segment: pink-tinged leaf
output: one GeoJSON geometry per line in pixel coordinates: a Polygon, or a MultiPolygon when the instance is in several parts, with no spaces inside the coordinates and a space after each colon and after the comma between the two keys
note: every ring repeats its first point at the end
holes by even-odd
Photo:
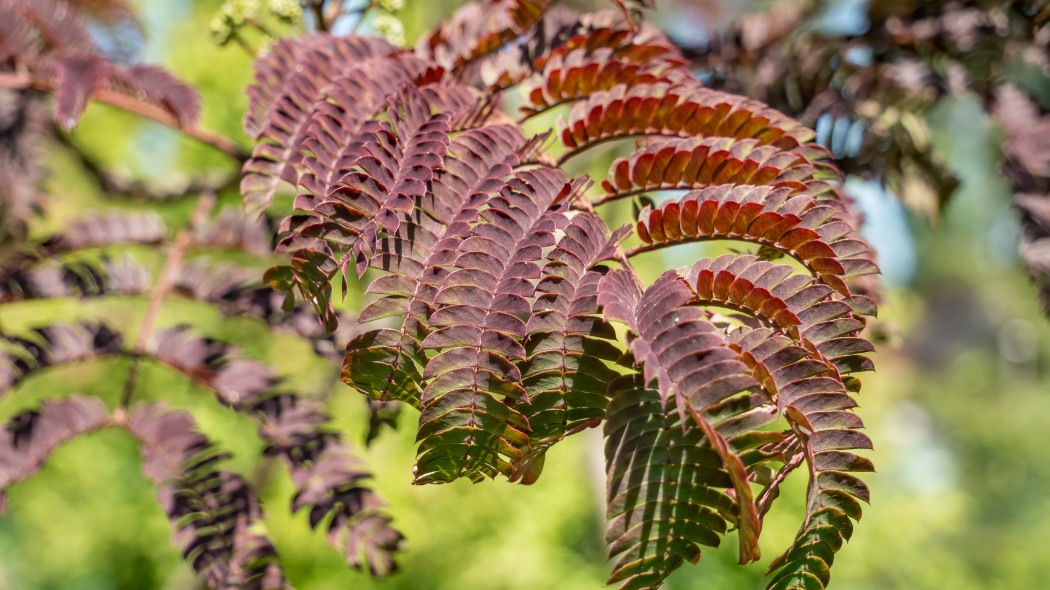
{"type": "Polygon", "coordinates": [[[104,85],[111,65],[102,57],[69,57],[58,58],[52,62],[56,70],[59,85],[55,93],[55,120],[66,130],[72,130],[78,122],[92,94],[104,85]]]}

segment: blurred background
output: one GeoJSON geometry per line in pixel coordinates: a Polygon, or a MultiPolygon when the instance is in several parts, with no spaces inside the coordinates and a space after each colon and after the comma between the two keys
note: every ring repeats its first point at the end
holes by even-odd
{"type": "MultiPolygon", "coordinates": [[[[873,334],[879,339],[875,373],[864,375],[859,410],[877,447],[871,456],[879,471],[868,478],[874,501],[833,567],[833,589],[1009,589],[1046,587],[1046,547],[1050,546],[1050,427],[1050,328],[1017,249],[1022,233],[1011,199],[1015,188],[1002,175],[1004,130],[988,115],[979,83],[897,106],[922,114],[908,136],[938,163],[937,174],[919,175],[926,189],[889,172],[851,176],[847,187],[866,217],[865,232],[878,251],[886,288],[873,334]]],[[[592,430],[567,440],[550,452],[543,477],[531,487],[498,482],[411,487],[415,412],[406,409],[400,432],[385,432],[365,453],[376,484],[409,543],[398,574],[379,582],[346,567],[340,555],[306,525],[306,514],[287,515],[292,487],[286,476],[272,477],[261,494],[268,510],[268,524],[290,581],[299,589],[371,588],[447,590],[594,589],[602,587],[608,572],[603,543],[603,464],[601,433],[592,430]]],[[[83,437],[57,451],[38,476],[9,490],[8,514],[0,519],[0,589],[194,589],[195,579],[170,540],[171,528],[141,470],[134,442],[115,430],[83,437]]],[[[110,50],[133,59],[162,64],[201,90],[204,126],[246,142],[239,124],[251,75],[249,54],[236,44],[216,46],[209,25],[223,3],[218,0],[136,0],[143,31],[128,30],[110,50]]],[[[228,173],[230,161],[161,127],[94,104],[71,139],[95,159],[128,176],[178,184],[191,169],[228,173]]],[[[215,316],[206,333],[235,341],[309,391],[327,390],[335,373],[295,338],[259,339],[262,326],[248,321],[224,320],[205,305],[175,301],[165,306],[164,327],[192,317],[199,326],[215,316]]],[[[233,468],[251,474],[262,451],[252,425],[171,373],[155,368],[142,376],[144,398],[167,399],[175,407],[192,408],[207,434],[234,453],[233,468]]],[[[731,27],[742,15],[784,3],[705,0],[658,0],[659,10],[648,19],[696,54],[699,75],[710,75],[717,27],[731,27]]],[[[119,360],[51,371],[33,378],[0,402],[0,419],[5,420],[42,397],[71,389],[111,397],[129,367],[119,360]]],[[[0,316],[12,332],[77,312],[129,326],[142,317],[144,301],[45,301],[4,306],[0,316]]],[[[762,589],[763,564],[738,567],[733,536],[721,548],[673,574],[668,589],[762,589]]],[[[868,2],[860,0],[789,3],[802,11],[797,30],[817,39],[849,39],[870,27],[868,2]]],[[[47,188],[59,219],[119,204],[100,195],[61,151],[53,152],[47,188]]],[[[803,516],[804,479],[797,473],[767,518],[762,541],[764,564],[790,543],[803,516]]],[[[409,45],[460,3],[450,0],[407,0],[400,16],[409,45]]],[[[367,417],[360,395],[338,385],[331,398],[338,422],[362,445],[367,417]]],[[[854,158],[858,151],[834,138],[848,132],[834,112],[823,118],[801,108],[832,148],[854,158]]],[[[194,205],[191,199],[156,205],[169,227],[180,227],[194,205]]],[[[600,153],[575,172],[606,168],[618,151],[600,153]]],[[[664,267],[686,264],[696,252],[665,251],[664,267]]],[[[1037,102],[1050,105],[1050,94],[1033,83],[1026,86],[1037,102]]],[[[1012,70],[1024,87],[1028,70],[1020,66],[1012,70]]],[[[238,206],[237,194],[223,194],[224,206],[238,206]]],[[[580,9],[607,8],[597,2],[569,4],[580,9]]]]}

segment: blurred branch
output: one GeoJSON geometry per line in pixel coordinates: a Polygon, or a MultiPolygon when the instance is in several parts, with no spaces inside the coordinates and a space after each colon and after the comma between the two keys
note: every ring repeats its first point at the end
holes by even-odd
{"type": "Polygon", "coordinates": [[[139,372],[141,361],[141,355],[145,352],[152,334],[165,296],[170,289],[187,250],[192,246],[195,230],[203,224],[216,202],[216,195],[212,191],[201,194],[196,208],[187,224],[178,234],[150,294],[149,305],[143,319],[133,351],[134,359],[126,381],[121,406],[127,408],[133,393],[139,372]]]}
{"type": "MultiPolygon", "coordinates": [[[[163,108],[142,102],[132,97],[106,89],[98,89],[91,93],[91,98],[140,115],[182,132],[231,156],[240,161],[246,160],[249,154],[238,145],[232,139],[197,126],[189,127],[181,125],[177,118],[163,108]]],[[[34,89],[53,93],[58,87],[55,82],[32,77],[30,74],[21,72],[0,72],[0,87],[16,89],[34,89]]]]}
{"type": "Polygon", "coordinates": [[[313,0],[310,4],[316,23],[316,27],[318,31],[326,32],[329,30],[328,23],[325,17],[323,9],[323,1],[313,0]]]}
{"type": "Polygon", "coordinates": [[[103,193],[109,195],[117,195],[134,200],[155,202],[173,200],[181,197],[198,195],[204,192],[220,193],[237,187],[241,175],[239,168],[232,174],[220,179],[210,179],[198,178],[176,187],[165,189],[151,186],[145,182],[126,178],[108,171],[98,162],[93,159],[71,140],[69,134],[55,126],[55,137],[73,156],[81,166],[95,181],[103,193]]]}

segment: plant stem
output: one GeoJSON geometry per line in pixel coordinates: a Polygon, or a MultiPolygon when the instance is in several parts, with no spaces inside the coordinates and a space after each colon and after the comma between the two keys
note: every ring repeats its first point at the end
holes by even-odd
{"type": "Polygon", "coordinates": [[[257,49],[241,35],[237,33],[233,33],[232,37],[245,51],[254,61],[257,55],[257,49]]]}
{"type": "Polygon", "coordinates": [[[215,178],[207,177],[195,179],[171,188],[159,188],[142,181],[127,178],[111,173],[89,156],[71,140],[69,134],[55,125],[54,136],[61,145],[67,149],[87,173],[95,181],[103,195],[116,195],[133,200],[154,202],[172,200],[209,191],[219,193],[236,188],[241,176],[239,167],[236,172],[223,178],[215,178]]]}
{"type": "Polygon", "coordinates": [[[329,29],[325,17],[323,9],[323,2],[316,0],[310,2],[316,22],[317,31],[328,32],[329,29]]]}
{"type": "Polygon", "coordinates": [[[265,24],[254,18],[246,19],[247,24],[252,26],[258,30],[263,34],[271,39],[275,39],[277,37],[265,24]]]}
{"type": "Polygon", "coordinates": [[[135,357],[126,382],[121,406],[126,407],[130,402],[138,376],[141,362],[141,357],[146,351],[156,323],[165,295],[170,289],[174,278],[180,267],[186,251],[192,246],[195,230],[203,224],[216,202],[217,196],[212,192],[201,193],[199,201],[188,223],[178,234],[150,294],[150,300],[132,353],[135,357]]]}
{"type": "MultiPolygon", "coordinates": [[[[91,98],[143,116],[182,132],[195,139],[218,149],[240,161],[246,160],[249,154],[229,138],[196,126],[185,126],[173,115],[161,107],[142,102],[135,98],[109,89],[99,88],[92,93],[91,98]]],[[[0,88],[25,89],[34,89],[53,93],[59,85],[55,82],[33,77],[29,73],[17,72],[0,72],[0,88]]]]}

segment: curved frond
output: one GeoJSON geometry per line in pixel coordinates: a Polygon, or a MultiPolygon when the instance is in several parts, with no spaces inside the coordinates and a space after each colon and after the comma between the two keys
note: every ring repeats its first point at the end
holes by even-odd
{"type": "MultiPolygon", "coordinates": [[[[813,198],[808,191],[800,192],[793,187],[738,185],[719,185],[703,188],[655,208],[648,206],[639,214],[637,233],[644,244],[627,255],[683,243],[721,239],[745,241],[773,249],[793,257],[815,276],[830,274],[846,279],[876,273],[878,269],[872,260],[874,253],[849,221],[842,219],[844,206],[839,200],[813,198]]],[[[833,286],[841,286],[837,280],[833,286]]]]}
{"type": "Polygon", "coordinates": [[[105,257],[98,261],[81,260],[58,263],[45,263],[20,268],[0,270],[0,302],[66,297],[88,297],[110,294],[132,295],[148,292],[152,278],[149,269],[127,255],[115,261],[105,257]]]}
{"type": "Polygon", "coordinates": [[[702,139],[670,140],[656,142],[623,158],[619,158],[610,166],[609,179],[602,183],[603,189],[610,195],[601,202],[652,191],[700,188],[706,186],[724,184],[785,186],[805,190],[807,181],[815,180],[822,170],[830,171],[831,179],[837,180],[837,170],[816,160],[827,155],[826,150],[816,145],[797,146],[789,151],[770,145],[763,145],[756,139],[736,139],[724,137],[707,137],[702,139]]]}
{"type": "Polygon", "coordinates": [[[483,0],[478,2],[469,2],[458,9],[449,20],[442,24],[428,37],[421,39],[416,49],[417,53],[435,63],[452,70],[460,70],[481,57],[495,52],[539,22],[552,0],[483,0]]]}
{"type": "Polygon", "coordinates": [[[262,590],[290,588],[276,559],[276,549],[264,533],[263,514],[256,494],[239,475],[220,470],[217,464],[226,457],[214,448],[187,413],[167,411],[160,405],[139,405],[126,418],[126,429],[140,441],[144,473],[159,486],[158,498],[174,528],[174,541],[182,550],[184,559],[201,574],[209,587],[221,590],[252,588],[262,590]]]}
{"type": "Polygon", "coordinates": [[[567,151],[563,160],[601,142],[623,138],[647,136],[688,137],[721,137],[755,140],[758,145],[771,145],[784,149],[791,149],[812,139],[816,135],[796,121],[761,103],[738,96],[704,88],[694,82],[679,85],[657,84],[628,87],[624,85],[592,94],[587,100],[575,103],[567,120],[559,120],[560,138],[567,151]]]}
{"type": "MultiPolygon", "coordinates": [[[[810,467],[805,521],[791,547],[771,563],[768,571],[774,574],[768,587],[775,590],[821,588],[826,587],[834,555],[851,536],[853,528],[852,520],[861,518],[860,501],[869,501],[868,487],[852,473],[875,471],[872,462],[854,452],[872,448],[871,440],[859,431],[864,423],[850,410],[857,405],[850,395],[843,378],[846,373],[870,369],[870,363],[844,365],[840,360],[833,362],[820,352],[820,348],[827,350],[829,343],[858,340],[850,336],[859,328],[856,322],[842,318],[815,323],[804,330],[800,345],[781,335],[762,330],[743,334],[734,345],[753,368],[755,376],[763,379],[767,387],[776,391],[778,408],[792,426],[795,453],[810,467]]],[[[798,462],[790,457],[785,470],[798,462]]]]}
{"type": "Polygon", "coordinates": [[[47,254],[57,254],[78,250],[122,244],[159,244],[166,238],[166,228],[160,216],[154,213],[123,212],[112,211],[104,213],[92,214],[70,221],[64,230],[48,238],[41,246],[47,254]]]}
{"type": "MultiPolygon", "coordinates": [[[[704,259],[695,264],[684,277],[698,304],[722,306],[742,311],[772,328],[744,329],[730,336],[730,345],[775,405],[775,409],[791,426],[798,459],[788,457],[780,474],[784,475],[804,460],[810,473],[806,521],[792,547],[769,567],[777,572],[770,584],[771,589],[810,588],[815,580],[826,586],[828,571],[833,555],[853,531],[849,518],[860,519],[859,500],[868,501],[867,485],[849,472],[873,471],[871,462],[851,451],[872,448],[870,439],[858,431],[864,425],[849,409],[856,406],[847,389],[856,384],[843,378],[846,374],[873,369],[872,362],[863,355],[874,349],[868,341],[857,336],[864,325],[845,302],[830,299],[832,289],[807,276],[791,274],[791,267],[760,261],[751,256],[726,255],[712,260],[704,259]]],[[[767,489],[764,501],[772,497],[767,489]]]]}
{"type": "Polygon", "coordinates": [[[104,325],[82,323],[77,325],[56,324],[34,330],[26,337],[7,336],[6,340],[13,345],[13,349],[0,353],[0,395],[6,394],[22,380],[35,372],[55,365],[79,362],[102,356],[117,354],[122,350],[123,337],[104,325]]]}
{"type": "MultiPolygon", "coordinates": [[[[757,540],[761,525],[747,473],[771,459],[757,447],[782,440],[779,434],[765,429],[774,419],[774,413],[762,410],[763,396],[755,395],[760,385],[727,341],[725,333],[717,328],[700,308],[693,306],[693,292],[674,272],[667,272],[643,293],[627,270],[610,271],[599,285],[599,301],[607,318],[623,321],[635,336],[629,346],[639,370],[620,393],[638,404],[647,387],[652,387],[658,395],[651,400],[662,405],[655,419],[672,408],[677,415],[676,427],[696,445],[689,450],[706,449],[714,460],[712,468],[699,471],[706,480],[688,480],[697,486],[688,502],[714,510],[723,509],[721,496],[712,496],[705,491],[713,485],[732,489],[732,508],[728,517],[739,528],[739,562],[746,563],[759,558],[757,540]]],[[[648,509],[657,510],[661,502],[676,505],[677,486],[684,483],[653,475],[654,484],[645,497],[633,496],[625,517],[632,526],[614,524],[624,537],[613,541],[612,553],[633,547],[617,565],[624,573],[613,580],[627,580],[625,588],[652,588],[685,559],[695,562],[699,555],[697,544],[711,544],[713,522],[704,528],[692,528],[692,520],[653,520],[645,514],[647,502],[655,503],[648,509]]],[[[621,434],[621,438],[607,446],[607,460],[626,472],[632,450],[621,434]]],[[[660,442],[673,449],[674,440],[665,438],[660,442]]],[[[659,426],[649,425],[644,431],[659,430],[659,426]]],[[[618,512],[622,506],[609,504],[618,512]]]]}
{"type": "MultiPolygon", "coordinates": [[[[339,340],[343,333],[339,330],[327,335],[325,328],[318,321],[314,309],[309,305],[298,303],[286,310],[287,295],[260,283],[258,271],[204,258],[198,258],[180,267],[178,274],[172,281],[172,294],[214,304],[223,315],[229,317],[242,317],[247,316],[257,318],[278,329],[288,330],[309,341],[318,355],[342,359],[339,340]]],[[[349,320],[344,313],[333,312],[343,325],[349,320]]]]}
{"type": "Polygon", "coordinates": [[[702,430],[681,422],[676,399],[662,397],[655,389],[645,387],[641,375],[618,377],[609,385],[611,399],[605,424],[607,481],[606,540],[610,555],[616,562],[608,583],[622,582],[621,589],[656,588],[672,572],[686,562],[695,563],[699,560],[702,546],[717,547],[731,525],[737,501],[724,490],[733,486],[723,469],[720,457],[707,445],[702,430]]]}
{"type": "Polygon", "coordinates": [[[694,264],[682,277],[692,291],[698,304],[725,307],[744,313],[789,337],[800,345],[809,342],[816,352],[843,371],[870,370],[871,362],[861,355],[874,350],[869,342],[854,335],[865,326],[856,316],[848,302],[830,299],[834,288],[817,282],[813,277],[792,273],[793,267],[773,264],[749,255],[725,255],[712,259],[703,259],[694,264]]]}
{"type": "Polygon", "coordinates": [[[542,69],[523,84],[522,93],[526,100],[522,110],[527,115],[537,114],[558,105],[572,102],[621,85],[625,88],[663,83],[672,85],[689,75],[679,69],[685,61],[674,57],[672,48],[657,45],[645,46],[626,43],[623,47],[581,47],[569,50],[564,45],[536,62],[542,69]]]}
{"type": "Polygon", "coordinates": [[[347,563],[356,568],[367,567],[373,576],[382,576],[397,570],[393,554],[401,549],[402,534],[390,526],[391,518],[378,510],[384,504],[371,489],[361,484],[371,476],[351,449],[332,428],[320,402],[311,402],[289,394],[282,394],[265,399],[253,405],[250,411],[261,421],[260,434],[267,443],[266,454],[282,458],[289,468],[297,492],[292,501],[292,512],[308,509],[310,527],[326,526],[328,542],[346,555],[347,563]]]}
{"type": "Polygon", "coordinates": [[[438,308],[430,318],[431,333],[421,342],[422,348],[436,352],[427,364],[422,376],[427,382],[421,398],[422,410],[417,438],[420,442],[416,468],[416,483],[450,481],[463,476],[476,480],[499,473],[509,474],[511,464],[520,459],[529,442],[527,419],[511,403],[527,397],[520,383],[521,373],[514,363],[525,359],[526,323],[519,318],[529,316],[536,290],[530,279],[539,278],[542,249],[555,243],[554,231],[566,224],[564,208],[553,207],[573,191],[562,172],[547,168],[518,172],[481,213],[482,221],[472,229],[471,236],[459,244],[457,255],[434,300],[438,308]]]}

